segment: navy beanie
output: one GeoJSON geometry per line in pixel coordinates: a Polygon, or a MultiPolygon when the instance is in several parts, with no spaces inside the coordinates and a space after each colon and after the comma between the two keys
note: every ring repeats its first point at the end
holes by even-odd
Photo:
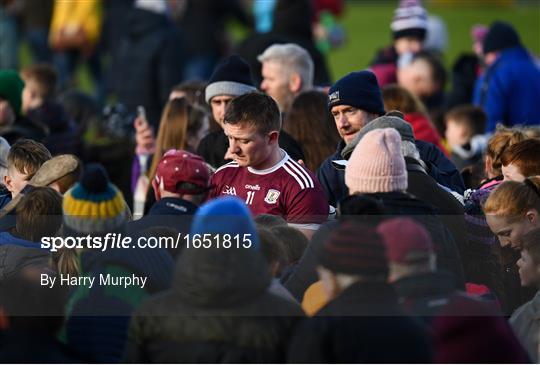
{"type": "Polygon", "coordinates": [[[339,80],[329,89],[328,104],[329,109],[337,105],[349,105],[373,114],[381,115],[385,114],[384,106],[381,92],[375,75],[371,71],[363,70],[365,71],[354,72],[350,73],[339,80]]]}
{"type": "Polygon", "coordinates": [[[499,21],[496,21],[491,25],[487,34],[483,42],[483,53],[486,54],[490,52],[494,52],[521,45],[520,39],[515,29],[511,24],[499,21]]]}
{"type": "Polygon", "coordinates": [[[226,95],[237,96],[258,90],[253,85],[250,68],[248,64],[238,55],[231,55],[219,63],[208,81],[208,84],[205,90],[205,99],[208,104],[213,96],[221,95],[226,95]]]}

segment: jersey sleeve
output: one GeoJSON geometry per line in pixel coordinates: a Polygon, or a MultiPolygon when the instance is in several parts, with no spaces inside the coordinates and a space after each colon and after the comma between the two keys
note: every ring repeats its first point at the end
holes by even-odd
{"type": "Polygon", "coordinates": [[[329,212],[329,206],[326,197],[317,181],[314,187],[299,188],[290,193],[290,202],[289,202],[286,214],[286,219],[288,223],[299,224],[320,224],[327,220],[329,212]]]}

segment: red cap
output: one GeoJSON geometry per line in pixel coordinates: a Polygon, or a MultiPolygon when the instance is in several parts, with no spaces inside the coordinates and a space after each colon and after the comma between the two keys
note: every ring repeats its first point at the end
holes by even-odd
{"type": "Polygon", "coordinates": [[[377,230],[383,237],[386,248],[386,254],[389,262],[409,264],[427,261],[434,252],[431,237],[427,230],[420,224],[411,218],[395,218],[382,222],[379,226],[377,230]]]}
{"type": "Polygon", "coordinates": [[[169,150],[163,156],[160,161],[156,170],[155,178],[152,184],[157,195],[161,185],[164,191],[181,194],[199,194],[209,189],[210,171],[203,158],[192,153],[182,150],[169,150]],[[183,183],[190,184],[194,186],[185,186],[183,183]]]}

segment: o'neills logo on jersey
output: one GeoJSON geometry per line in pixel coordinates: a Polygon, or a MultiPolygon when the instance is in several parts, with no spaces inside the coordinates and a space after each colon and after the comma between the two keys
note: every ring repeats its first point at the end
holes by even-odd
{"type": "Polygon", "coordinates": [[[336,102],[340,100],[339,91],[336,91],[328,95],[329,101],[331,103],[336,102]]]}
{"type": "Polygon", "coordinates": [[[246,184],[245,187],[245,189],[253,190],[258,191],[260,190],[260,186],[257,184],[258,185],[254,185],[246,184]]]}
{"type": "Polygon", "coordinates": [[[227,185],[225,185],[224,190],[223,189],[222,194],[229,195],[237,195],[235,187],[230,187],[227,185]]]}
{"type": "Polygon", "coordinates": [[[266,197],[264,199],[265,202],[269,204],[275,204],[277,201],[279,197],[280,193],[280,191],[274,189],[270,189],[267,193],[266,197]]]}

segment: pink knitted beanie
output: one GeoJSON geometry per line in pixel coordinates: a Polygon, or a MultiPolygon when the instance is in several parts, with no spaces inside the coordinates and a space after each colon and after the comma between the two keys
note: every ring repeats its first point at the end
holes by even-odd
{"type": "Polygon", "coordinates": [[[359,193],[392,192],[395,191],[403,191],[407,189],[407,172],[404,158],[401,151],[401,138],[398,132],[392,128],[387,128],[383,129],[376,129],[366,134],[358,144],[352,153],[345,170],[345,182],[348,188],[350,194],[359,193]]]}

